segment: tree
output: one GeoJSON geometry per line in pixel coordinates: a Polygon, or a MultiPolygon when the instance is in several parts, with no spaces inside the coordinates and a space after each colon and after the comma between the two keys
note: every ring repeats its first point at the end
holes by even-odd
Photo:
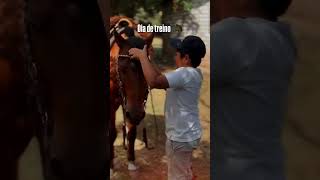
{"type": "MultiPolygon", "coordinates": [[[[137,20],[141,23],[161,24],[174,25],[169,23],[171,19],[173,13],[178,12],[189,12],[192,8],[193,0],[138,0],[134,1],[124,0],[111,0],[111,10],[112,15],[124,15],[137,20]]],[[[172,58],[172,53],[173,55],[172,49],[169,45],[170,33],[163,33],[159,34],[163,40],[162,57],[164,61],[171,60],[168,58],[172,58]]]]}

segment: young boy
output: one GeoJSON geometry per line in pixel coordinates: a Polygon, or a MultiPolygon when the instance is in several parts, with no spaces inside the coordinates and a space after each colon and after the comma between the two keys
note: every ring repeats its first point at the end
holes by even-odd
{"type": "Polygon", "coordinates": [[[296,57],[295,45],[290,28],[287,24],[278,21],[279,16],[285,13],[290,4],[291,0],[215,0],[213,7],[214,21],[213,30],[211,34],[211,41],[213,45],[211,50],[212,58],[211,64],[212,96],[213,108],[211,113],[214,119],[213,124],[213,156],[213,180],[285,180],[284,157],[282,147],[282,130],[286,109],[286,99],[296,57]]]}
{"type": "Polygon", "coordinates": [[[150,88],[165,89],[167,90],[166,96],[165,111],[166,133],[167,138],[166,147],[166,154],[168,158],[168,180],[192,180],[191,162],[193,150],[198,147],[202,132],[199,117],[198,103],[201,85],[203,79],[201,71],[197,67],[201,64],[201,59],[205,56],[206,50],[205,44],[199,37],[193,36],[187,36],[182,42],[177,40],[172,43],[176,50],[175,60],[177,68],[175,71],[164,74],[159,73],[151,63],[147,56],[146,47],[142,50],[138,49],[130,49],[129,52],[133,59],[137,59],[140,60],[145,78],[150,88]]]}

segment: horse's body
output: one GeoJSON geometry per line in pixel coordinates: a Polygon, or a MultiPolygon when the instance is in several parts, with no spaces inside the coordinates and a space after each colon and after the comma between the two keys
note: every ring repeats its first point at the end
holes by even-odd
{"type": "MultiPolygon", "coordinates": [[[[26,75],[25,69],[27,53],[23,50],[27,45],[31,47],[30,56],[38,65],[42,96],[44,98],[49,120],[53,123],[51,154],[45,154],[51,158],[50,165],[50,179],[76,179],[81,180],[106,179],[108,166],[105,160],[107,156],[106,142],[107,136],[106,132],[107,126],[105,119],[109,117],[107,113],[106,94],[105,64],[107,47],[106,43],[106,35],[97,1],[84,2],[68,0],[55,1],[51,0],[27,0],[29,20],[26,25],[24,21],[26,14],[24,8],[26,4],[24,0],[0,0],[0,110],[0,140],[1,145],[0,152],[0,179],[13,180],[17,179],[17,163],[20,156],[25,149],[32,137],[39,133],[40,120],[35,107],[29,107],[26,93],[28,86],[25,81],[26,75]],[[24,37],[26,33],[30,36],[27,42],[24,37]],[[25,30],[28,24],[29,33],[25,30]]],[[[41,143],[44,136],[38,136],[41,143]]]]}
{"type": "MultiPolygon", "coordinates": [[[[132,170],[137,168],[132,163],[135,161],[134,144],[136,137],[137,131],[136,127],[145,115],[144,105],[148,94],[148,86],[146,82],[140,65],[138,61],[134,62],[127,57],[129,48],[135,47],[135,45],[130,45],[122,38],[130,35],[123,33],[125,36],[118,35],[117,37],[109,37],[115,41],[111,42],[110,57],[110,103],[111,107],[110,130],[110,140],[111,144],[110,148],[111,156],[110,166],[113,167],[112,161],[114,157],[114,152],[113,143],[117,136],[115,120],[116,118],[116,112],[120,105],[123,105],[124,114],[126,121],[126,127],[123,133],[127,134],[128,144],[127,150],[128,152],[128,158],[129,164],[127,169],[132,170]],[[125,55],[124,57],[120,57],[119,55],[125,55]],[[126,71],[123,74],[122,71],[126,71]]],[[[125,17],[115,16],[117,17],[111,17],[110,21],[111,29],[119,25],[122,21],[127,22],[124,26],[132,29],[136,29],[136,25],[132,19],[125,17]]],[[[144,33],[136,34],[137,32],[133,35],[138,35],[143,42],[145,44],[149,47],[152,43],[153,35],[152,33],[144,33]]],[[[140,39],[135,39],[132,41],[139,40],[140,39]]]]}
{"type": "Polygon", "coordinates": [[[31,137],[35,135],[36,123],[36,119],[31,117],[32,112],[27,111],[26,85],[24,79],[24,63],[25,55],[23,50],[25,46],[24,35],[25,26],[24,25],[24,13],[23,9],[24,5],[24,0],[2,0],[0,3],[0,79],[0,139],[1,146],[0,151],[0,173],[1,171],[0,179],[13,180],[17,178],[17,169],[18,159],[30,141],[31,137]]]}

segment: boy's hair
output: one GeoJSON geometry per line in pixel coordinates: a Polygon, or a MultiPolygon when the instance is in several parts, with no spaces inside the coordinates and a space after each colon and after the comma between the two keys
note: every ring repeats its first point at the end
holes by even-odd
{"type": "Polygon", "coordinates": [[[201,62],[201,59],[205,56],[206,52],[206,47],[203,41],[199,37],[190,35],[191,36],[187,36],[183,41],[177,39],[173,39],[173,41],[171,41],[171,45],[176,48],[177,52],[180,52],[182,59],[187,53],[191,61],[191,65],[195,68],[199,66],[201,62]]]}
{"type": "Polygon", "coordinates": [[[289,7],[292,1],[293,0],[257,0],[258,4],[262,11],[271,18],[273,19],[277,19],[278,17],[283,15],[284,14],[285,14],[289,7]]]}
{"type": "Polygon", "coordinates": [[[181,58],[186,57],[184,56],[189,55],[189,59],[190,57],[192,67],[196,68],[197,67],[201,64],[202,58],[202,57],[197,56],[199,55],[194,55],[190,53],[186,52],[182,51],[184,50],[177,49],[177,52],[179,52],[181,56],[181,58]]]}

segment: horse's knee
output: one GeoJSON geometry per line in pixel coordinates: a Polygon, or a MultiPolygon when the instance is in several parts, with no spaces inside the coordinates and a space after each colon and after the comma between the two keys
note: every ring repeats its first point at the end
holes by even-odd
{"type": "Polygon", "coordinates": [[[134,141],[135,140],[137,135],[137,131],[136,127],[133,127],[129,129],[128,134],[128,140],[130,141],[134,141]]]}

